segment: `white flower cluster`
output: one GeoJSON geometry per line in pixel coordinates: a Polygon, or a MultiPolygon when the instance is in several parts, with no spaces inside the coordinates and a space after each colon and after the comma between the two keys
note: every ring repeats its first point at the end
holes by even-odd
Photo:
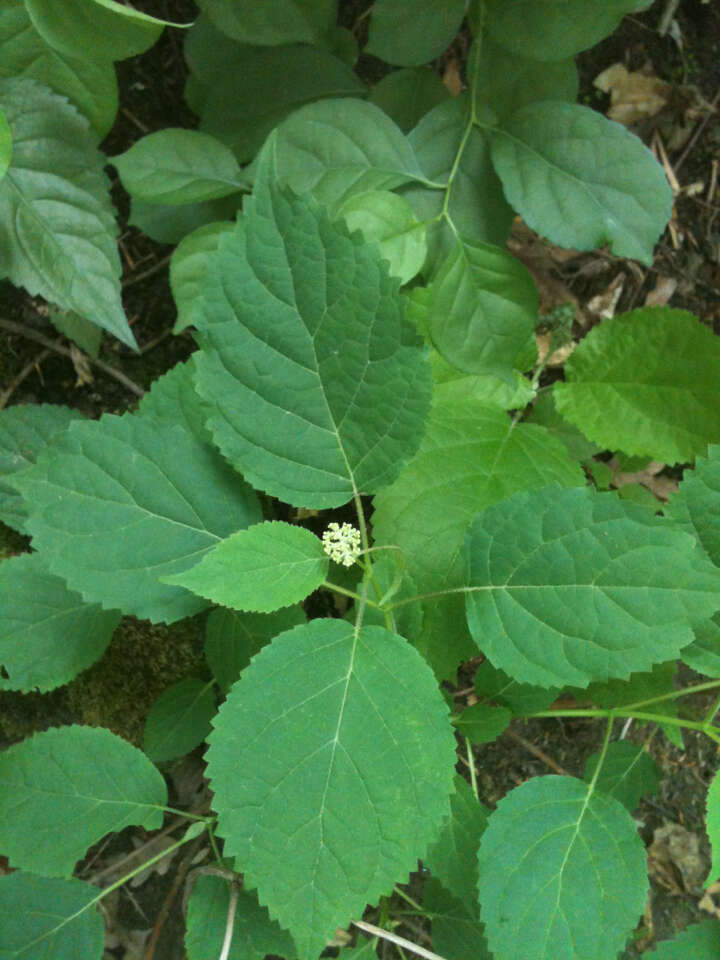
{"type": "Polygon", "coordinates": [[[337,522],[331,522],[322,537],[324,552],[334,561],[348,567],[354,564],[361,552],[361,539],[360,532],[348,523],[343,523],[341,527],[337,522]]]}

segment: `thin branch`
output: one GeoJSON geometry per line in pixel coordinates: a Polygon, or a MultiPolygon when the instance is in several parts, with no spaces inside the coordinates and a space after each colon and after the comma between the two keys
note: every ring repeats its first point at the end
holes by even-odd
{"type": "Polygon", "coordinates": [[[532,743],[511,729],[506,727],[504,734],[519,744],[547,765],[551,769],[563,776],[569,776],[570,774],[543,751],[532,743]]]}
{"type": "Polygon", "coordinates": [[[0,396],[0,411],[4,408],[15,390],[37,367],[37,366],[51,355],[50,349],[44,349],[31,361],[26,365],[14,379],[8,387],[0,396]]]}
{"type": "Polygon", "coordinates": [[[353,921],[353,925],[365,932],[390,942],[428,960],[444,960],[446,959],[437,954],[407,940],[393,933],[363,921],[353,921]]]}
{"type": "Polygon", "coordinates": [[[170,263],[172,255],[168,255],[143,272],[129,277],[122,282],[122,288],[124,290],[151,277],[160,271],[170,263]]]}

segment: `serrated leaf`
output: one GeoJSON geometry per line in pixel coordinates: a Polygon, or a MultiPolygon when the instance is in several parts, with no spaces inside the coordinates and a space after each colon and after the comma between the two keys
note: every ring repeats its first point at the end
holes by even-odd
{"type": "Polygon", "coordinates": [[[720,771],[718,771],[713,778],[706,797],[706,828],[712,852],[712,862],[709,874],[705,886],[720,878],[720,771]]]}
{"type": "MultiPolygon", "coordinates": [[[[618,679],[611,679],[605,683],[593,683],[587,688],[586,696],[599,707],[607,709],[619,708],[674,692],[676,688],[677,663],[673,661],[656,665],[650,671],[634,673],[626,680],[618,679]]],[[[665,700],[651,706],[652,711],[671,716],[677,715],[676,701],[672,700],[665,700]]]]}
{"type": "Polygon", "coordinates": [[[530,381],[515,371],[510,381],[490,375],[468,375],[451,366],[437,351],[432,350],[430,359],[434,383],[442,387],[442,391],[435,391],[447,402],[453,396],[459,401],[474,400],[488,406],[494,406],[504,410],[524,409],[534,398],[534,390],[530,381]]]}
{"type": "Polygon", "coordinates": [[[0,80],[0,106],[14,131],[12,164],[0,184],[0,275],[25,288],[32,296],[39,295],[65,309],[73,309],[136,349],[136,344],[122,307],[120,295],[120,263],[115,240],[117,228],[109,195],[109,183],[103,171],[103,159],[95,145],[96,138],[85,119],[65,99],[25,77],[0,80]]]}
{"type": "Polygon", "coordinates": [[[0,928],[0,956],[5,960],[27,960],[31,957],[41,957],[45,960],[102,960],[105,929],[102,915],[92,907],[98,898],[98,888],[75,879],[63,880],[38,876],[18,871],[0,878],[0,915],[4,919],[0,928]]]}
{"type": "MultiPolygon", "coordinates": [[[[230,883],[221,877],[213,876],[199,876],[194,885],[188,902],[185,941],[188,960],[203,960],[220,955],[226,933],[230,894],[230,883]]],[[[256,895],[243,889],[238,891],[234,918],[232,938],[226,960],[262,960],[269,954],[285,957],[289,960],[295,956],[295,947],[290,935],[271,919],[266,909],[259,904],[256,895]]]]}
{"type": "Polygon", "coordinates": [[[257,497],[212,448],[199,442],[186,425],[172,425],[148,415],[103,416],[99,421],[75,422],[38,459],[36,465],[14,481],[33,508],[27,525],[52,572],[62,577],[86,599],[148,619],[170,623],[202,610],[208,604],[179,587],[165,585],[159,578],[193,566],[203,554],[232,533],[262,519],[257,497]]]}
{"type": "Polygon", "coordinates": [[[14,488],[11,476],[31,466],[53,437],[67,428],[74,419],[82,419],[82,414],[67,407],[47,404],[29,404],[10,407],[0,411],[0,520],[20,532],[26,533],[27,506],[14,488]]]}
{"type": "Polygon", "coordinates": [[[219,710],[209,742],[208,768],[226,854],[233,857],[274,917],[292,932],[301,960],[315,958],[338,925],[345,925],[411,868],[436,836],[448,811],[455,756],[445,703],[429,668],[407,642],[379,626],[356,629],[340,620],[316,620],[279,636],[254,659],[219,710]]]}
{"type": "Polygon", "coordinates": [[[598,453],[602,452],[600,447],[587,439],[579,429],[561,416],[557,410],[554,392],[547,392],[537,397],[527,418],[527,422],[536,423],[547,428],[550,432],[564,443],[571,458],[580,461],[586,461],[598,453]]]}
{"type": "Polygon", "coordinates": [[[720,617],[716,614],[713,618],[695,627],[695,641],[683,650],[681,655],[683,662],[698,672],[712,678],[720,678],[720,617]]]}
{"type": "Polygon", "coordinates": [[[483,927],[478,918],[479,910],[476,897],[473,907],[469,907],[453,896],[438,881],[431,877],[425,884],[423,892],[423,907],[430,913],[432,942],[434,951],[442,956],[458,960],[492,960],[484,934],[483,927]]]}
{"type": "Polygon", "coordinates": [[[645,455],[660,462],[686,462],[705,452],[707,444],[720,440],[720,409],[717,403],[717,384],[720,377],[720,340],[690,313],[668,308],[642,308],[604,321],[583,340],[565,364],[566,383],[558,383],[554,390],[557,408],[563,417],[580,428],[589,439],[604,448],[623,450],[627,454],[645,455]]]}
{"type": "Polygon", "coordinates": [[[338,506],[350,500],[356,491],[371,492],[392,480],[419,445],[430,397],[431,379],[425,352],[404,318],[397,282],[390,277],[375,248],[348,234],[342,223],[331,223],[323,209],[311,199],[291,196],[271,185],[260,190],[246,204],[245,216],[208,264],[202,300],[196,315],[206,346],[198,358],[198,391],[217,408],[208,423],[223,454],[257,487],[296,506],[319,508],[338,506]]]}
{"type": "Polygon", "coordinates": [[[301,601],[321,585],[326,578],[329,562],[320,539],[307,529],[280,521],[271,521],[253,525],[248,529],[237,532],[214,547],[199,564],[178,575],[163,578],[164,582],[180,585],[218,604],[240,610],[269,613],[301,601]]]}
{"type": "Polygon", "coordinates": [[[539,302],[537,289],[530,273],[521,262],[498,247],[458,238],[450,255],[443,261],[429,286],[427,325],[433,345],[451,365],[468,373],[490,375],[511,380],[516,370],[525,370],[532,366],[537,356],[534,334],[539,302]]]}
{"type": "Polygon", "coordinates": [[[49,876],[69,876],[89,847],[110,832],[117,832],[132,824],[151,830],[161,827],[167,791],[163,777],[142,752],[108,730],[98,727],[67,726],[48,730],[0,752],[0,845],[13,866],[49,876]]]}
{"type": "Polygon", "coordinates": [[[145,419],[149,418],[168,427],[181,426],[190,437],[202,445],[211,446],[211,435],[204,424],[213,409],[197,393],[194,388],[196,354],[184,363],[179,363],[153,382],[150,388],[141,399],[137,412],[145,419]]]}
{"type": "Polygon", "coordinates": [[[492,131],[492,159],[508,200],[531,228],[537,230],[560,246],[590,250],[608,243],[617,256],[637,259],[648,265],[652,263],[654,247],[671,214],[672,195],[663,169],[640,140],[621,126],[587,107],[554,101],[525,105],[492,131]]]}
{"type": "Polygon", "coordinates": [[[473,743],[477,744],[490,743],[497,739],[511,723],[513,716],[512,711],[502,706],[494,706],[482,703],[477,703],[465,709],[453,722],[454,726],[462,736],[466,737],[473,743]]]}
{"type": "Polygon", "coordinates": [[[166,128],[143,137],[124,153],[108,158],[118,171],[123,186],[130,195],[146,202],[163,205],[194,203],[221,198],[249,188],[241,174],[238,162],[230,149],[213,136],[199,131],[179,128],[166,128]]]}
{"type": "Polygon", "coordinates": [[[545,688],[519,683],[504,672],[493,667],[486,659],[478,668],[474,680],[475,692],[479,698],[493,700],[506,707],[515,715],[526,715],[546,710],[557,697],[560,692],[559,688],[545,688]]]}
{"type": "Polygon", "coordinates": [[[417,221],[408,202],[400,196],[389,191],[369,191],[365,193],[354,195],[344,202],[339,211],[350,231],[359,230],[366,242],[377,242],[382,256],[388,261],[391,275],[397,277],[403,285],[408,282],[421,270],[427,253],[426,226],[417,221]]]}
{"type": "Polygon", "coordinates": [[[336,13],[335,0],[275,0],[272,5],[258,4],[252,0],[200,0],[199,5],[222,32],[242,43],[261,46],[294,43],[317,44],[334,25],[336,13]]]}
{"type": "Polygon", "coordinates": [[[426,63],[442,54],[452,41],[459,29],[465,14],[466,0],[448,0],[441,4],[431,0],[377,0],[372,7],[368,43],[364,51],[389,63],[402,66],[417,66],[426,63]]]}
{"type": "Polygon", "coordinates": [[[80,595],[68,589],[63,580],[49,573],[41,553],[11,557],[0,564],[0,596],[4,597],[0,611],[0,664],[3,669],[0,688],[29,692],[37,688],[42,693],[68,682],[102,656],[121,617],[120,612],[103,610],[99,604],[86,604],[80,595]]]}
{"type": "Polygon", "coordinates": [[[218,249],[221,238],[225,233],[232,232],[233,224],[225,221],[203,225],[184,237],[173,252],[169,272],[170,285],[177,310],[177,319],[173,328],[175,335],[194,323],[194,313],[205,275],[208,257],[218,249]]]}
{"type": "Polygon", "coordinates": [[[478,801],[469,784],[461,776],[455,776],[455,792],[451,798],[451,812],[436,842],[431,845],[422,862],[453,896],[463,903],[470,916],[477,916],[478,909],[477,900],[477,851],[490,811],[478,801]]]}
{"type": "Polygon", "coordinates": [[[242,613],[221,607],[212,611],[207,620],[205,642],[205,656],[215,678],[223,691],[227,692],[250,662],[253,657],[278,634],[306,622],[305,612],[298,606],[284,608],[269,614],[253,613],[242,613]]]}
{"type": "Polygon", "coordinates": [[[664,941],[658,944],[655,950],[647,954],[651,960],[705,960],[716,960],[720,947],[720,925],[715,919],[709,919],[702,922],[690,925],[673,939],[664,941]]]}
{"type": "Polygon", "coordinates": [[[462,596],[451,594],[424,601],[422,605],[423,623],[420,635],[412,638],[413,644],[433,670],[439,682],[445,679],[455,684],[459,665],[477,655],[477,648],[469,633],[464,612],[464,602],[462,596]]]}
{"type": "Polygon", "coordinates": [[[213,682],[208,683],[196,678],[188,677],[166,689],[154,704],[146,720],[144,731],[143,750],[155,763],[176,759],[190,752],[204,740],[211,730],[211,720],[216,711],[213,682]]]}
{"type": "MultiPolygon", "coordinates": [[[[681,509],[683,517],[689,524],[689,530],[695,534],[710,558],[716,566],[720,566],[720,445],[711,445],[706,456],[697,457],[694,470],[686,470],[676,495],[671,501],[669,514],[676,517],[681,509]]],[[[720,437],[720,421],[717,432],[720,437]]]]}
{"type": "Polygon", "coordinates": [[[88,118],[98,138],[102,140],[112,127],[118,108],[118,89],[114,66],[110,61],[88,59],[76,56],[81,49],[76,47],[73,57],[60,53],[47,44],[32,24],[23,0],[4,0],[0,13],[0,43],[3,53],[0,76],[26,76],[65,96],[88,118]]]}
{"type": "Polygon", "coordinates": [[[584,960],[604,960],[620,951],[643,911],[648,887],[645,849],[630,814],[615,800],[598,793],[589,795],[587,785],[571,777],[545,776],[532,779],[505,795],[489,818],[479,850],[479,896],[487,940],[495,960],[516,960],[520,950],[524,960],[553,960],[582,956],[584,960]]]}
{"type": "Polygon", "coordinates": [[[391,72],[381,79],[372,88],[369,95],[369,101],[382,109],[397,125],[406,134],[420,122],[421,118],[437,105],[449,99],[450,94],[437,73],[430,66],[429,67],[405,68],[391,72]]]}
{"type": "Polygon", "coordinates": [[[720,574],[701,553],[694,540],[656,517],[651,511],[619,500],[614,494],[598,494],[586,488],[564,489],[549,488],[515,495],[479,513],[467,534],[467,614],[471,634],[491,662],[521,682],[544,686],[587,686],[590,681],[618,677],[677,658],[679,651],[693,640],[692,627],[713,613],[720,602],[720,574]]]}
{"type": "MultiPolygon", "coordinates": [[[[595,786],[596,790],[615,798],[630,812],[636,809],[642,796],[646,794],[657,794],[659,785],[659,774],[657,766],[648,752],[640,745],[626,741],[616,741],[608,744],[601,771],[595,786]]],[[[583,777],[586,782],[590,783],[597,767],[600,752],[591,755],[587,760],[583,777]]]]}

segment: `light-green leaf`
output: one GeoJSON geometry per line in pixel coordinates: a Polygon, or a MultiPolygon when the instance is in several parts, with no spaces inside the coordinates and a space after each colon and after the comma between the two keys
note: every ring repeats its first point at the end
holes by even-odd
{"type": "Polygon", "coordinates": [[[195,203],[221,198],[250,187],[241,175],[238,162],[230,149],[212,135],[195,130],[169,127],[144,136],[125,152],[109,159],[117,169],[125,190],[134,197],[147,202],[164,205],[195,203]]]}
{"type": "Polygon", "coordinates": [[[204,557],[200,563],[179,575],[163,578],[165,582],[180,585],[220,605],[250,612],[268,613],[301,601],[321,585],[327,575],[329,560],[319,539],[307,529],[280,521],[270,521],[239,531],[220,543],[204,557]]]}
{"type": "Polygon", "coordinates": [[[716,614],[713,618],[695,628],[695,641],[682,651],[682,660],[693,669],[700,673],[712,678],[720,678],[720,617],[716,614]]]}
{"type": "Polygon", "coordinates": [[[167,688],[153,706],[146,720],[143,743],[143,751],[156,763],[179,758],[190,752],[206,738],[211,729],[211,720],[216,711],[216,707],[212,681],[208,683],[190,676],[167,688]]]}
{"type": "Polygon", "coordinates": [[[672,498],[669,511],[671,516],[681,507],[690,527],[715,565],[720,567],[720,445],[711,445],[707,452],[707,456],[697,458],[694,470],[686,470],[676,496],[672,498]]]}
{"type": "Polygon", "coordinates": [[[442,3],[432,0],[376,0],[372,8],[368,43],[364,51],[389,63],[402,66],[415,66],[424,64],[442,54],[458,32],[465,14],[466,0],[446,0],[442,3]]]}
{"type": "Polygon", "coordinates": [[[338,506],[350,500],[357,491],[371,492],[394,479],[419,444],[430,399],[431,379],[427,357],[405,318],[396,280],[390,278],[376,248],[349,234],[343,224],[330,222],[324,210],[310,198],[297,198],[270,185],[247,202],[245,216],[207,265],[206,279],[196,317],[206,345],[198,360],[198,390],[217,409],[208,424],[221,451],[256,487],[297,506],[320,508],[338,506]]]}
{"type": "Polygon", "coordinates": [[[0,564],[0,595],[3,599],[0,609],[0,664],[4,669],[4,676],[0,680],[0,688],[28,692],[36,689],[45,692],[68,682],[102,656],[122,616],[116,611],[104,611],[99,604],[86,604],[80,595],[68,589],[64,581],[48,572],[42,554],[34,553],[7,559],[0,564]]]}
{"type": "Polygon", "coordinates": [[[103,917],[93,906],[98,897],[98,888],[75,879],[64,880],[42,877],[18,871],[0,878],[0,956],[5,960],[29,960],[36,957],[45,960],[102,960],[105,935],[103,917]]]}
{"type": "Polygon", "coordinates": [[[167,791],[163,777],[142,752],[108,730],[98,727],[67,726],[48,730],[0,752],[0,845],[13,866],[48,876],[70,876],[77,861],[83,857],[89,847],[110,832],[117,832],[132,824],[151,830],[161,827],[167,791]]]}
{"type": "Polygon", "coordinates": [[[647,954],[649,960],[704,960],[715,960],[720,954],[720,924],[714,919],[709,919],[699,923],[690,925],[673,939],[659,943],[655,950],[647,954]]]}
{"type": "Polygon", "coordinates": [[[537,230],[560,246],[590,250],[608,243],[617,256],[637,259],[648,265],[652,263],[653,249],[671,214],[672,194],[663,169],[640,140],[621,126],[587,107],[555,101],[545,101],[524,106],[492,131],[492,159],[508,200],[530,227],[537,230]]]}
{"type": "Polygon", "coordinates": [[[455,757],[446,704],[427,665],[405,640],[378,626],[357,630],[341,620],[316,620],[279,636],[254,659],[221,707],[209,739],[208,768],[226,854],[232,856],[273,916],[293,934],[301,960],[315,958],[338,925],[345,925],[410,870],[437,836],[448,809],[455,757]]]}
{"type": "Polygon", "coordinates": [[[340,208],[339,213],[351,231],[359,230],[366,242],[377,241],[382,257],[388,261],[391,275],[397,277],[403,285],[410,281],[422,268],[427,252],[426,227],[415,219],[411,206],[403,197],[389,191],[369,191],[365,193],[352,195],[340,208]]]}
{"type": "Polygon", "coordinates": [[[706,828],[712,852],[712,862],[706,886],[720,878],[720,770],[715,775],[709,787],[706,799],[706,828]]]}
{"type": "Polygon", "coordinates": [[[261,46],[296,43],[317,44],[334,26],[336,14],[336,3],[332,0],[275,0],[272,4],[258,3],[253,0],[200,0],[199,5],[221,31],[234,39],[243,43],[261,46]]]}
{"type": "Polygon", "coordinates": [[[225,221],[203,225],[183,238],[172,254],[169,273],[170,285],[178,315],[172,331],[176,334],[195,323],[194,312],[197,304],[206,270],[208,257],[218,249],[223,234],[232,232],[233,224],[225,221]]]}
{"type": "Polygon", "coordinates": [[[717,402],[717,387],[720,380],[720,339],[688,312],[667,308],[642,308],[604,321],[583,340],[565,364],[566,382],[555,385],[555,398],[558,411],[599,446],[631,454],[644,455],[661,462],[686,462],[705,452],[707,444],[720,441],[720,406],[717,402]]]}
{"type": "Polygon", "coordinates": [[[619,677],[674,659],[693,638],[692,628],[720,607],[720,572],[710,564],[693,538],[656,517],[649,509],[619,500],[615,494],[598,494],[587,488],[549,489],[517,494],[483,511],[471,525],[467,537],[467,613],[471,634],[491,662],[521,682],[544,686],[587,686],[590,681],[619,677]]]}
{"type": "Polygon", "coordinates": [[[645,849],[630,814],[615,800],[600,794],[589,794],[587,785],[571,777],[544,776],[530,780],[506,795],[490,817],[479,850],[479,898],[487,938],[494,960],[557,960],[581,957],[585,960],[606,960],[621,950],[644,908],[648,885],[645,849]]]}
{"type": "MultiPolygon", "coordinates": [[[[657,766],[649,753],[640,745],[626,741],[617,741],[608,744],[601,771],[596,782],[596,790],[615,798],[630,812],[636,809],[642,796],[646,794],[656,794],[659,786],[659,775],[657,766]]],[[[584,780],[589,783],[594,775],[601,753],[594,753],[587,760],[584,773],[584,780]]]]}

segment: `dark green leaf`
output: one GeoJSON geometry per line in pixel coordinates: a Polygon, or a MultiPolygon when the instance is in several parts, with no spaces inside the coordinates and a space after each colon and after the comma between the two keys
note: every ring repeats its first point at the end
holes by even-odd
{"type": "Polygon", "coordinates": [[[211,729],[211,720],[216,711],[213,683],[206,683],[196,678],[186,678],[166,689],[153,706],[147,718],[144,731],[143,750],[156,763],[179,758],[190,752],[206,738],[211,729]]]}
{"type": "Polygon", "coordinates": [[[465,13],[466,0],[446,0],[442,3],[432,0],[376,0],[372,8],[368,44],[365,51],[389,63],[404,66],[417,66],[426,63],[442,54],[452,41],[459,29],[465,13]]]}
{"type": "MultiPolygon", "coordinates": [[[[657,794],[659,785],[659,774],[657,766],[648,752],[640,745],[626,741],[619,741],[609,743],[600,774],[596,783],[597,790],[615,798],[630,812],[636,809],[642,796],[646,794],[657,794]]],[[[586,762],[584,780],[589,783],[594,775],[600,755],[599,751],[590,756],[586,762]]]]}
{"type": "Polygon", "coordinates": [[[437,73],[429,67],[399,69],[386,75],[371,89],[369,101],[382,109],[398,126],[406,134],[418,124],[422,117],[437,105],[449,99],[450,94],[437,73]]]}

